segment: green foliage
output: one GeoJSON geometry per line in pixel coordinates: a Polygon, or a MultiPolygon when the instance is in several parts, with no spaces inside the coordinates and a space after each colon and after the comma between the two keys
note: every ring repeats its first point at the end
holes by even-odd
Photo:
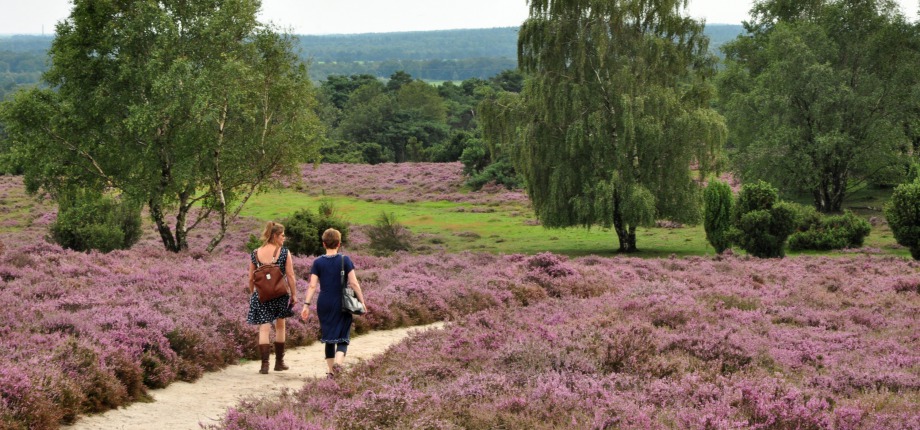
{"type": "Polygon", "coordinates": [[[327,163],[371,164],[376,164],[387,161],[384,149],[378,143],[366,142],[358,143],[345,140],[329,140],[324,143],[320,152],[322,156],[322,162],[327,163]]]}
{"type": "Polygon", "coordinates": [[[373,252],[378,255],[386,255],[398,251],[408,251],[412,249],[412,236],[410,231],[401,224],[393,213],[381,212],[374,225],[368,228],[368,234],[370,241],[370,247],[373,252]]]}
{"type": "Polygon", "coordinates": [[[695,160],[705,171],[720,150],[726,134],[723,119],[709,107],[715,91],[707,81],[716,73],[714,58],[708,53],[708,41],[701,22],[684,15],[685,2],[674,0],[581,0],[565,1],[535,0],[530,2],[530,16],[521,27],[519,38],[519,66],[530,77],[521,94],[520,109],[512,109],[513,126],[497,127],[496,139],[513,152],[517,170],[522,174],[539,220],[548,227],[585,226],[614,226],[623,252],[636,251],[635,229],[657,217],[685,223],[698,223],[701,213],[699,188],[692,180],[689,167],[695,160]]]}
{"type": "Polygon", "coordinates": [[[792,209],[796,227],[796,231],[803,231],[807,230],[814,225],[818,225],[821,221],[822,217],[821,213],[816,210],[814,206],[810,206],[792,202],[788,202],[789,209],[792,209]]]}
{"type": "Polygon", "coordinates": [[[208,216],[219,217],[219,229],[208,245],[209,252],[223,239],[228,224],[236,217],[247,199],[266,184],[299,171],[299,162],[316,160],[322,128],[315,114],[315,98],[305,65],[294,55],[292,37],[279,34],[255,20],[260,2],[249,0],[224,0],[220,7],[180,2],[97,2],[90,0],[74,0],[70,16],[60,24],[48,54],[50,67],[43,77],[43,87],[19,92],[0,107],[0,117],[11,142],[12,155],[21,163],[29,190],[45,189],[53,196],[68,188],[112,189],[148,206],[165,248],[176,251],[188,248],[187,233],[208,216]],[[190,218],[189,210],[201,206],[200,218],[190,218]]]}
{"type": "Polygon", "coordinates": [[[250,253],[254,250],[262,246],[261,239],[254,234],[250,234],[246,243],[244,246],[247,253],[250,253]]]}
{"type": "Polygon", "coordinates": [[[898,244],[909,248],[913,259],[920,260],[920,181],[902,184],[895,188],[894,192],[885,207],[885,213],[887,221],[898,244]]]}
{"type": "Polygon", "coordinates": [[[473,176],[484,170],[491,162],[488,150],[484,141],[480,139],[470,139],[460,156],[460,160],[464,166],[463,173],[468,176],[473,176]]]}
{"type": "Polygon", "coordinates": [[[731,226],[731,217],[733,202],[733,195],[730,187],[727,183],[716,180],[712,180],[703,191],[704,201],[704,228],[707,240],[715,249],[716,253],[720,254],[731,246],[730,237],[728,233],[731,226]]]}
{"type": "Polygon", "coordinates": [[[809,217],[806,226],[800,225],[799,229],[788,238],[788,245],[790,250],[825,250],[861,247],[871,231],[871,226],[869,222],[859,217],[850,211],[846,211],[841,215],[809,217]]]}
{"type": "Polygon", "coordinates": [[[485,185],[491,183],[503,186],[508,189],[518,188],[523,185],[520,176],[516,173],[513,163],[506,158],[502,158],[497,161],[488,165],[480,171],[471,175],[465,183],[474,190],[479,190],[485,185]]]}
{"type": "Polygon", "coordinates": [[[911,142],[920,142],[916,120],[920,107],[917,95],[920,76],[915,72],[920,64],[920,26],[911,25],[885,0],[856,1],[820,0],[793,2],[786,0],[763,0],[755,4],[751,21],[745,25],[747,33],[722,48],[726,54],[726,67],[719,79],[721,101],[733,135],[732,141],[737,150],[731,162],[744,180],[763,179],[775,184],[785,191],[811,195],[816,208],[823,212],[838,212],[850,191],[867,183],[888,184],[903,182],[905,158],[912,153],[911,142]]]}
{"type": "Polygon", "coordinates": [[[321,255],[325,253],[322,241],[322,233],[329,228],[334,228],[340,231],[342,235],[342,244],[346,243],[348,235],[348,223],[338,216],[333,205],[329,202],[323,201],[316,212],[306,209],[295,212],[291,217],[287,218],[281,222],[285,227],[286,240],[285,245],[291,252],[297,255],[321,255]]]}
{"type": "Polygon", "coordinates": [[[430,160],[436,148],[443,145],[451,133],[446,122],[447,109],[436,88],[418,80],[412,80],[408,74],[400,71],[392,76],[390,82],[386,86],[378,81],[366,81],[349,94],[336,129],[332,135],[351,142],[375,142],[383,148],[382,161],[393,161],[398,162],[430,160]]]}
{"type": "Polygon", "coordinates": [[[121,201],[90,191],[80,190],[69,192],[58,199],[59,209],[57,218],[50,226],[51,239],[63,247],[79,251],[98,250],[102,252],[109,252],[116,249],[128,249],[140,239],[142,223],[139,206],[125,201],[121,201]]]}
{"type": "Polygon", "coordinates": [[[761,181],[743,185],[738,197],[732,217],[731,241],[752,255],[761,258],[780,258],[785,255],[784,248],[787,238],[796,229],[796,215],[798,211],[792,204],[778,201],[777,191],[771,184],[761,181]]]}

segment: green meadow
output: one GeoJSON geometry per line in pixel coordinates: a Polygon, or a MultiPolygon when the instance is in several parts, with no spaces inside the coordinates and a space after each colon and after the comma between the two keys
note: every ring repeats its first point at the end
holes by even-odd
{"type": "MultiPolygon", "coordinates": [[[[446,252],[486,252],[499,254],[552,252],[572,256],[592,255],[607,256],[617,255],[618,242],[614,230],[599,227],[583,228],[548,229],[539,224],[531,208],[521,203],[493,204],[458,203],[443,201],[421,201],[409,203],[395,203],[384,201],[371,201],[335,195],[317,196],[289,189],[277,189],[253,196],[241,212],[241,216],[264,220],[281,220],[302,209],[316,210],[322,201],[331,201],[342,218],[355,225],[373,225],[382,212],[391,213],[417,237],[416,246],[418,252],[442,250],[446,252]]],[[[639,252],[633,255],[641,257],[698,256],[714,255],[714,250],[706,241],[702,225],[679,228],[640,228],[637,233],[639,252]]],[[[17,231],[30,224],[37,205],[42,207],[51,206],[50,202],[27,195],[19,182],[7,177],[0,198],[0,233],[17,231]]],[[[860,190],[850,201],[848,208],[865,218],[885,219],[881,209],[891,190],[860,190]]],[[[909,251],[897,245],[886,223],[877,223],[863,245],[887,255],[909,257],[909,251]]],[[[851,255],[841,251],[823,252],[808,251],[804,252],[788,252],[788,255],[851,255]]],[[[808,203],[803,199],[795,199],[801,203],[808,203]]]]}
{"type": "MultiPolygon", "coordinates": [[[[528,206],[519,204],[488,205],[439,201],[422,201],[411,203],[395,203],[384,201],[371,201],[339,196],[315,196],[292,190],[274,190],[253,197],[240,214],[262,220],[280,220],[301,209],[316,210],[322,201],[332,202],[339,214],[350,223],[356,225],[373,225],[382,212],[391,213],[414,234],[418,236],[417,247],[421,249],[439,249],[448,252],[476,251],[502,254],[519,253],[531,254],[548,251],[571,256],[592,255],[611,256],[617,254],[618,243],[615,232],[611,229],[597,227],[583,228],[548,229],[536,222],[534,213],[528,206]]],[[[714,250],[705,239],[705,234],[702,225],[677,228],[640,228],[637,233],[638,257],[714,255],[714,250]]],[[[909,257],[909,252],[897,245],[886,225],[874,226],[864,246],[875,248],[886,254],[909,257]]],[[[842,251],[822,252],[789,252],[788,255],[846,255],[842,251]]],[[[883,218],[881,211],[864,211],[858,211],[862,216],[883,218]]]]}

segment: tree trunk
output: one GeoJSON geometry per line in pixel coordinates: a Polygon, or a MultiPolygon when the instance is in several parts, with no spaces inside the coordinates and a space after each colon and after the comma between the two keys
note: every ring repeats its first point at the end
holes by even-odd
{"type": "Polygon", "coordinates": [[[163,242],[165,248],[170,251],[175,252],[179,252],[179,248],[176,245],[176,241],[172,234],[169,226],[165,221],[161,205],[157,202],[151,200],[147,202],[150,209],[150,214],[155,224],[163,242]]]}
{"type": "MultiPolygon", "coordinates": [[[[637,252],[636,243],[636,234],[635,236],[636,227],[628,225],[623,219],[622,212],[618,204],[615,203],[613,222],[615,230],[617,234],[619,245],[618,253],[626,253],[637,252]]],[[[618,201],[617,196],[614,201],[618,201]]]]}
{"type": "Polygon", "coordinates": [[[846,193],[846,179],[835,175],[832,180],[822,180],[820,185],[812,191],[816,210],[822,213],[833,213],[840,212],[842,208],[842,204],[846,193]]]}
{"type": "Polygon", "coordinates": [[[191,208],[191,204],[189,202],[189,197],[192,193],[187,190],[180,193],[179,198],[178,212],[176,216],[175,236],[177,248],[175,252],[189,249],[187,240],[188,232],[186,228],[188,213],[191,208]]]}

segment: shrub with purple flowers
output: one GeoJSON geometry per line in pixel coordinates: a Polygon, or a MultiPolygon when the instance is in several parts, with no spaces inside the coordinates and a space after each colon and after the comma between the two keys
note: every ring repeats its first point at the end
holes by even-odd
{"type": "MultiPolygon", "coordinates": [[[[308,381],[303,390],[272,400],[246,401],[227,412],[220,429],[332,429],[347,424],[364,428],[460,428],[789,429],[799,428],[858,429],[920,428],[920,338],[915,334],[920,297],[917,293],[919,263],[892,257],[858,254],[841,257],[796,257],[777,262],[730,255],[661,259],[581,257],[573,259],[549,253],[533,255],[450,254],[373,256],[352,253],[373,312],[356,320],[355,332],[449,320],[448,328],[416,335],[375,359],[356,365],[339,379],[308,381]]],[[[48,224],[27,223],[1,236],[7,251],[0,256],[0,310],[0,363],[0,428],[49,428],[78,419],[80,414],[116,407],[146,397],[146,389],[196,377],[255,354],[255,329],[244,322],[247,308],[245,241],[262,223],[243,219],[233,225],[215,253],[166,253],[149,227],[135,248],[103,254],[74,252],[34,238],[44,235],[48,224]]],[[[449,166],[387,166],[397,186],[423,197],[449,166]]],[[[317,323],[290,319],[288,345],[307,345],[317,339],[317,323]]],[[[302,289],[313,258],[296,255],[294,268],[302,289]]],[[[202,249],[207,235],[192,235],[192,249],[202,249]]],[[[379,186],[360,179],[355,170],[345,170],[363,187],[379,186]]],[[[31,211],[52,211],[40,201],[31,211]]]]}
{"type": "MultiPolygon", "coordinates": [[[[607,290],[595,297],[550,296],[518,308],[493,307],[464,316],[453,315],[447,329],[418,334],[379,357],[356,366],[341,379],[312,381],[293,398],[242,405],[232,412],[236,423],[240,416],[255,420],[274,413],[294,414],[313,426],[347,422],[357,414],[362,421],[355,427],[418,428],[847,429],[909,428],[920,420],[920,345],[915,328],[920,296],[906,295],[888,287],[914,275],[915,264],[902,259],[861,256],[846,258],[799,257],[787,259],[783,268],[766,260],[725,256],[716,259],[650,260],[588,257],[567,261],[563,257],[543,254],[536,256],[509,256],[479,276],[490,278],[493,272],[505,270],[504,275],[562,274],[560,278],[585,283],[602,278],[607,290]]],[[[429,260],[403,256],[402,267],[425,272],[429,260]]],[[[493,281],[491,285],[504,289],[509,284],[493,281]]],[[[482,262],[476,255],[468,255],[472,264],[482,262]]]]}

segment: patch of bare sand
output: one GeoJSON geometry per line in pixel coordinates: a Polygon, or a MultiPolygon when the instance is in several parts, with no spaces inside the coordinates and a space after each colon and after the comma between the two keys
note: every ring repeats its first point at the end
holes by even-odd
{"type": "MultiPolygon", "coordinates": [[[[285,362],[291,369],[281,372],[270,371],[268,375],[259,374],[260,361],[254,361],[232,366],[218,372],[207,373],[195,383],[175,382],[163,389],[148,391],[154,400],[149,403],[134,403],[126,407],[95,415],[82,417],[73,425],[62,428],[77,430],[104,429],[201,429],[200,424],[216,424],[225,413],[227,408],[236,405],[241,399],[254,395],[265,397],[276,397],[285,389],[300,390],[307,379],[324,377],[327,371],[324,358],[324,345],[317,342],[309,346],[286,350],[285,362]]],[[[345,367],[360,360],[367,360],[406,338],[413,332],[444,327],[442,322],[429,325],[372,332],[354,338],[348,350],[345,367]]],[[[272,355],[270,370],[274,365],[274,355],[272,355]]]]}

